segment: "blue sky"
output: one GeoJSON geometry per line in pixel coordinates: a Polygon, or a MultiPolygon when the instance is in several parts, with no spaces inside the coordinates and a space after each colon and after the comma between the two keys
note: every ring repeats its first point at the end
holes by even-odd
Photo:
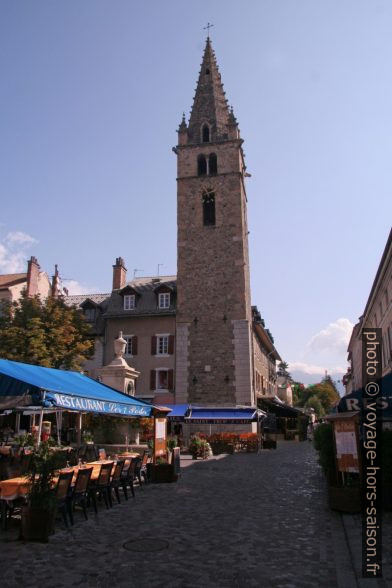
{"type": "Polygon", "coordinates": [[[248,184],[252,296],[273,335],[280,354],[305,381],[317,381],[323,371],[346,367],[345,347],[351,326],[362,312],[391,226],[392,154],[392,4],[387,1],[248,0],[240,4],[231,0],[186,2],[177,1],[79,0],[3,0],[0,5],[0,63],[2,82],[0,89],[0,273],[23,270],[28,257],[34,253],[50,275],[56,262],[73,291],[110,291],[113,259],[121,254],[126,260],[130,278],[137,267],[140,275],[154,275],[160,262],[164,274],[176,273],[176,161],[172,150],[183,109],[188,117],[202,56],[207,20],[214,23],[211,35],[227,94],[240,125],[250,178],[248,184]]]}

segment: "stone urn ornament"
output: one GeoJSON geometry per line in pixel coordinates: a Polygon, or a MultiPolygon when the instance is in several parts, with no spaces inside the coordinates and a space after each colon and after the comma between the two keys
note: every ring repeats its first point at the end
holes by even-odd
{"type": "Polygon", "coordinates": [[[115,339],[114,344],[114,350],[116,358],[121,360],[123,357],[126,348],[127,342],[123,337],[123,333],[124,332],[120,331],[117,339],[115,339]]]}

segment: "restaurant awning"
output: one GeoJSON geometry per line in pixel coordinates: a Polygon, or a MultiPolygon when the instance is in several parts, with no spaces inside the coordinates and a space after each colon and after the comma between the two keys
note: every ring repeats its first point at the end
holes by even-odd
{"type": "Polygon", "coordinates": [[[181,422],[183,422],[185,417],[189,412],[190,410],[190,405],[186,404],[166,404],[165,406],[171,410],[172,411],[168,414],[168,418],[172,421],[181,422]]]}
{"type": "Polygon", "coordinates": [[[78,372],[61,370],[49,368],[0,359],[0,409],[13,408],[30,405],[41,406],[73,411],[98,413],[111,415],[137,417],[150,417],[155,408],[152,404],[122,393],[98,382],[78,372]]]}
{"type": "Polygon", "coordinates": [[[258,405],[270,413],[274,413],[277,417],[288,418],[295,418],[299,416],[303,415],[302,411],[297,408],[288,405],[281,401],[278,397],[274,396],[267,397],[258,397],[258,405]]]}
{"type": "MultiPolygon", "coordinates": [[[[381,380],[381,387],[380,389],[381,393],[379,398],[377,398],[377,404],[381,409],[382,419],[390,421],[392,420],[392,373],[385,375],[381,380]]],[[[340,400],[337,408],[338,412],[355,411],[360,411],[362,407],[362,389],[360,388],[345,396],[343,396],[340,400]]],[[[366,398],[365,402],[373,402],[373,399],[367,400],[366,398]]]]}
{"type": "Polygon", "coordinates": [[[193,424],[245,424],[265,418],[266,414],[265,412],[255,407],[197,407],[185,404],[179,405],[168,405],[172,410],[168,416],[169,420],[193,424]]]}

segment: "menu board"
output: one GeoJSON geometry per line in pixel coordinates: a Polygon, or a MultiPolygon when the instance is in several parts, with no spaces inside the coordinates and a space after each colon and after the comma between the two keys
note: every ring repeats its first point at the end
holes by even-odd
{"type": "Polygon", "coordinates": [[[348,455],[348,454],[352,455],[356,458],[358,456],[355,432],[335,432],[336,444],[336,454],[339,459],[343,455],[348,455]]]}
{"type": "Polygon", "coordinates": [[[357,430],[355,421],[346,419],[344,420],[335,420],[334,426],[337,466],[340,472],[346,472],[359,473],[359,464],[357,440],[357,430]]]}
{"type": "Polygon", "coordinates": [[[154,464],[157,457],[162,457],[166,456],[167,450],[166,430],[167,430],[167,418],[155,418],[154,421],[154,464]]]}
{"type": "Polygon", "coordinates": [[[166,437],[166,419],[156,419],[156,433],[155,435],[156,439],[165,439],[166,437]]]}

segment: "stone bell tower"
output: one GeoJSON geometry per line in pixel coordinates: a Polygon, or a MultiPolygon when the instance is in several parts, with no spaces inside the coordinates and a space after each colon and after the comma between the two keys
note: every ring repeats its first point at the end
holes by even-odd
{"type": "Polygon", "coordinates": [[[176,338],[176,403],[186,402],[203,405],[255,405],[252,386],[251,313],[248,252],[247,203],[245,188],[245,166],[240,133],[236,119],[227,102],[211,41],[207,39],[192,109],[188,125],[184,115],[178,131],[178,145],[174,150],[177,155],[177,201],[178,247],[176,338]]]}

